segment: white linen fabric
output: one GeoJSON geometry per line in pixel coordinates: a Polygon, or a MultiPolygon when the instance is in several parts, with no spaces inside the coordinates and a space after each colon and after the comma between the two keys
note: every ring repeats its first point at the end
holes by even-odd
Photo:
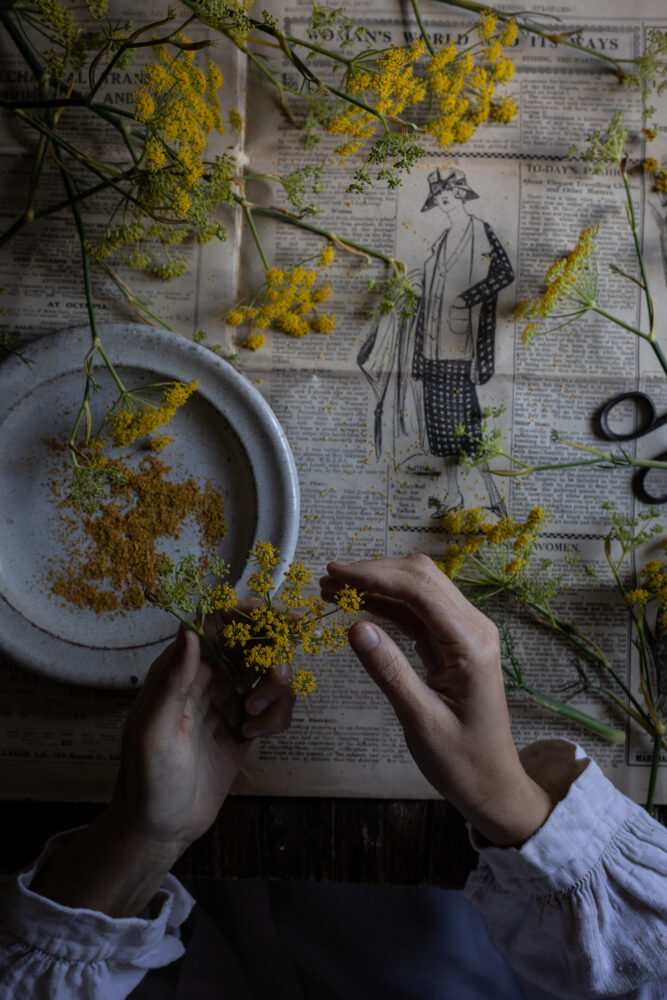
{"type": "Polygon", "coordinates": [[[473,833],[472,840],[480,854],[480,865],[468,878],[464,893],[481,914],[491,941],[513,969],[529,1000],[593,1000],[598,997],[619,1000],[667,1000],[667,830],[616,789],[591,760],[542,827],[519,849],[481,846],[473,833]]]}
{"type": "MultiPolygon", "coordinates": [[[[484,846],[471,834],[480,855],[480,866],[468,879],[464,892],[486,923],[491,941],[513,969],[528,1000],[666,1000],[667,991],[667,831],[613,787],[591,761],[541,829],[519,849],[484,846]]],[[[72,832],[53,838],[34,867],[0,890],[3,918],[0,934],[0,1000],[124,1000],[149,970],[166,966],[185,952],[178,932],[193,907],[193,897],[170,875],[141,917],[116,920],[92,911],[65,908],[30,891],[30,883],[38,867],[72,832]]],[[[371,1000],[372,985],[360,982],[358,994],[346,989],[346,1000],[371,1000]]],[[[235,997],[231,975],[227,983],[220,983],[220,997],[235,997]]],[[[414,954],[415,963],[429,963],[428,955],[414,954]]],[[[451,998],[447,982],[443,982],[441,997],[451,998]]],[[[341,939],[335,948],[346,947],[341,939]]]]}
{"type": "Polygon", "coordinates": [[[178,931],[194,906],[194,900],[176,878],[168,875],[147,910],[138,917],[115,919],[98,912],[84,909],[70,909],[30,891],[30,884],[37,870],[75,831],[68,831],[51,838],[34,866],[4,887],[0,899],[0,1000],[124,1000],[150,969],[167,965],[185,953],[178,931]]]}

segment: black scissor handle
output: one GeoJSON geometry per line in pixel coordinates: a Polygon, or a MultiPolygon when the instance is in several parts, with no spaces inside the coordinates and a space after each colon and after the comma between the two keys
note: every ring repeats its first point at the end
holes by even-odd
{"type": "MultiPolygon", "coordinates": [[[[667,502],[667,492],[657,495],[653,495],[646,490],[645,485],[646,477],[654,470],[649,467],[645,467],[638,470],[635,475],[633,481],[633,486],[636,496],[644,503],[650,505],[662,504],[667,502]]],[[[667,451],[665,451],[653,457],[653,461],[667,462],[667,451]]]]}
{"type": "Polygon", "coordinates": [[[653,403],[649,396],[639,390],[622,393],[612,397],[603,407],[599,415],[599,420],[602,433],[607,440],[621,441],[632,440],[638,438],[667,423],[667,414],[658,417],[653,403]],[[635,412],[642,417],[642,421],[637,429],[629,433],[618,433],[609,427],[609,418],[612,411],[625,400],[632,400],[635,404],[635,412]]]}

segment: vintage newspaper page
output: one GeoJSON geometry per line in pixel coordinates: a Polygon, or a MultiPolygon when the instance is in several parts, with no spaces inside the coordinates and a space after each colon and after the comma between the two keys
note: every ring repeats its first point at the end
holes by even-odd
{"type": "MultiPolygon", "coordinates": [[[[335,138],[325,136],[314,151],[304,151],[302,134],[287,125],[280,111],[254,87],[247,91],[245,154],[247,174],[286,174],[312,162],[325,168],[316,225],[400,258],[423,295],[432,276],[432,259],[449,225],[448,214],[430,200],[433,171],[461,171],[471,196],[463,206],[478,242],[492,240],[503,265],[492,315],[493,365],[473,387],[482,408],[501,406],[504,449],[528,463],[568,460],[570,451],[550,439],[553,428],[569,441],[600,446],[591,417],[608,397],[627,388],[646,387],[660,412],[667,407],[667,391],[651,354],[638,349],[638,340],[588,316],[574,333],[567,328],[524,349],[512,312],[517,301],[537,294],[549,265],[572,249],[582,228],[599,223],[601,294],[619,316],[639,322],[642,305],[639,290],[612,280],[607,264],[633,258],[621,191],[613,170],[595,175],[567,150],[621,109],[633,134],[641,129],[638,98],[594,59],[534,37],[519,39],[512,52],[517,71],[507,90],[517,98],[520,112],[510,125],[484,125],[459,154],[432,149],[395,191],[378,183],[361,195],[347,192],[354,164],[334,154],[335,138]]],[[[424,551],[437,557],[446,545],[438,516],[453,498],[521,518],[537,503],[550,508],[553,516],[542,535],[543,553],[570,586],[559,600],[559,613],[575,618],[609,652],[620,675],[637,681],[627,617],[607,576],[602,543],[609,529],[604,500],[629,514],[638,509],[627,470],[558,472],[504,480],[478,468],[468,476],[428,448],[425,400],[381,361],[398,335],[393,318],[378,323],[368,316],[367,276],[384,277],[382,266],[340,252],[327,272],[334,287],[335,331],[298,340],[270,332],[263,350],[242,356],[243,370],[270,402],[290,438],[300,476],[302,512],[298,554],[319,578],[328,562],[424,551]],[[596,579],[581,572],[584,563],[599,573],[596,579]]],[[[253,748],[237,786],[239,793],[417,798],[436,795],[412,762],[391,709],[349,653],[318,662],[319,692],[299,705],[290,732],[253,748]]],[[[131,696],[65,691],[8,665],[2,672],[4,714],[0,726],[0,782],[5,796],[104,800],[113,782],[120,730],[131,696]]],[[[237,273],[228,247],[200,250],[192,275],[148,293],[167,303],[171,323],[185,334],[205,326],[212,338],[227,348],[234,333],[220,322],[222,308],[235,302],[237,273]]],[[[44,274],[59,280],[52,251],[27,239],[8,264],[5,280],[17,329],[29,335],[62,327],[63,308],[84,312],[80,289],[46,288],[44,274]]],[[[550,735],[579,740],[622,790],[641,800],[645,795],[650,747],[633,734],[623,746],[607,744],[514,694],[510,700],[518,745],[550,735]]],[[[545,18],[558,16],[562,31],[581,27],[587,48],[630,58],[639,55],[650,27],[667,27],[662,3],[598,3],[594,13],[582,2],[539,6],[545,18]]],[[[571,651],[522,619],[510,619],[518,658],[535,687],[563,698],[575,676],[571,651]]],[[[664,202],[635,170],[631,182],[658,313],[667,299],[664,202]]],[[[406,8],[352,3],[347,12],[366,27],[361,45],[405,44],[417,34],[406,8]]],[[[272,264],[289,266],[320,251],[321,238],[267,223],[261,233],[272,264]]],[[[472,22],[448,8],[429,3],[422,14],[433,39],[463,36],[472,22]]],[[[263,278],[249,232],[243,230],[240,292],[251,291],[263,278]]],[[[308,32],[310,2],[271,6],[293,35],[308,32]]],[[[286,208],[281,188],[265,178],[246,182],[248,198],[286,208]]],[[[483,266],[464,243],[451,266],[470,285],[483,266]]],[[[593,694],[578,694],[572,704],[611,722],[614,714],[593,694]]],[[[294,84],[292,70],[274,50],[261,50],[286,86],[294,84]]],[[[659,432],[637,446],[650,456],[661,450],[659,432]]],[[[63,254],[76,254],[71,237],[51,231],[63,254]]],[[[667,162],[665,135],[652,144],[650,153],[667,162]]],[[[17,171],[11,150],[21,146],[18,132],[2,156],[17,171]]],[[[453,277],[442,306],[456,310],[453,277]]],[[[480,304],[471,306],[468,322],[480,323],[480,304]]],[[[14,219],[10,204],[2,210],[8,224],[14,219]]],[[[664,778],[656,801],[667,801],[664,778]]],[[[21,85],[7,76],[3,90],[21,85]]],[[[647,153],[637,142],[637,159],[647,153]]]]}
{"type": "MultiPolygon", "coordinates": [[[[103,801],[109,798],[117,772],[122,726],[135,695],[70,687],[48,681],[0,658],[0,797],[103,801]]],[[[87,323],[87,310],[82,279],[79,242],[68,210],[38,220],[18,233],[1,249],[2,328],[28,345],[34,338],[87,323]]],[[[175,253],[188,259],[188,273],[166,282],[142,272],[120,269],[117,274],[160,320],[186,337],[204,329],[214,343],[226,341],[222,310],[237,292],[240,231],[233,211],[224,218],[228,239],[223,243],[181,243],[175,253]]],[[[0,212],[2,233],[15,225],[26,202],[35,138],[18,120],[6,114],[2,116],[0,212]]],[[[32,74],[4,29],[0,34],[0,96],[9,102],[32,98],[32,74]]],[[[92,279],[98,325],[117,320],[152,322],[149,315],[137,314],[99,267],[93,268],[92,279]]],[[[127,156],[112,129],[101,127],[96,116],[81,114],[81,145],[110,160],[127,156]]],[[[221,94],[223,118],[245,101],[245,60],[229,58],[225,66],[225,84],[221,94]]],[[[129,70],[113,70],[99,94],[101,103],[127,108],[137,84],[129,70]]],[[[41,179],[35,211],[65,197],[56,163],[48,161],[41,179]]],[[[95,202],[96,217],[85,214],[92,235],[99,235],[119,199],[112,191],[95,202]]],[[[210,157],[239,150],[243,139],[227,126],[224,134],[211,133],[208,149],[210,157]]],[[[141,24],[162,19],[167,7],[154,1],[141,9],[141,24]]],[[[119,23],[137,21],[136,9],[121,0],[112,6],[119,23]]],[[[134,69],[150,56],[150,47],[137,53],[134,69]]],[[[196,41],[205,37],[200,25],[190,35],[196,41]]],[[[80,75],[77,85],[87,87],[87,76],[80,75]]],[[[182,23],[188,12],[184,8],[177,13],[182,23]]],[[[113,342],[106,346],[115,361],[113,342]]]]}
{"type": "MultiPolygon", "coordinates": [[[[621,185],[615,168],[596,175],[580,158],[568,158],[568,150],[621,110],[632,133],[639,134],[642,125],[636,92],[621,87],[600,62],[535,37],[520,37],[511,52],[517,70],[508,88],[519,102],[519,114],[510,125],[484,125],[459,154],[433,149],[395,191],[377,184],[362,195],[348,193],[351,165],[333,152],[338,137],[325,137],[316,150],[327,175],[317,225],[402,258],[413,280],[423,288],[433,281],[433,255],[451,221],[429,201],[429,174],[459,169],[474,196],[465,202],[474,229],[490,228],[506,254],[511,269],[500,277],[494,316],[495,369],[475,387],[482,408],[501,405],[504,449],[529,464],[570,460],[573,450],[551,441],[552,429],[574,443],[601,446],[591,417],[612,394],[642,386],[651,392],[659,412],[666,393],[651,352],[640,352],[638,339],[596,317],[523,347],[512,313],[516,302],[537,294],[550,264],[572,250],[582,229],[599,223],[600,300],[627,322],[639,321],[642,297],[638,288],[614,278],[607,265],[633,259],[621,185]]],[[[503,480],[478,469],[466,477],[429,450],[425,409],[439,404],[410,393],[397,372],[382,368],[397,335],[393,316],[378,323],[367,317],[366,269],[358,258],[340,253],[335,271],[337,329],[326,337],[295,341],[275,335],[253,361],[262,387],[288,432],[300,469],[303,510],[299,553],[319,575],[329,559],[347,560],[424,551],[437,557],[445,545],[436,516],[453,498],[523,519],[534,505],[546,505],[553,515],[541,537],[541,552],[567,587],[557,607],[564,620],[576,620],[609,654],[620,675],[637,683],[631,636],[603,554],[610,517],[600,504],[611,501],[629,515],[638,510],[628,471],[572,470],[503,480]]],[[[320,693],[300,710],[290,732],[259,747],[240,785],[244,791],[418,797],[434,794],[412,763],[391,710],[349,654],[321,663],[320,693]]],[[[518,745],[549,735],[580,740],[624,792],[645,797],[650,747],[633,732],[625,746],[611,745],[542,710],[518,694],[509,698],[518,745]]],[[[558,16],[561,31],[581,28],[585,47],[630,58],[640,54],[649,29],[667,22],[659,3],[587,5],[539,5],[544,17],[558,16]]],[[[526,620],[509,617],[517,658],[537,689],[565,699],[576,676],[571,649],[526,620]]],[[[637,169],[630,174],[657,309],[666,302],[665,203],[637,169]]],[[[249,170],[285,173],[313,160],[299,135],[274,111],[269,128],[264,121],[248,135],[249,170]]],[[[360,46],[404,44],[416,37],[416,26],[407,13],[357,3],[346,10],[366,27],[360,46]]],[[[272,261],[283,267],[316,252],[317,240],[283,228],[275,230],[272,261]]],[[[430,4],[423,15],[434,40],[463,37],[471,20],[430,4]]],[[[438,292],[450,310],[460,289],[473,284],[474,262],[453,261],[447,272],[452,291],[438,292]]],[[[309,30],[310,4],[287,3],[280,11],[289,32],[301,36],[309,30]]],[[[614,713],[591,693],[576,695],[571,704],[611,722],[614,713]]],[[[664,135],[649,150],[664,163],[667,152],[664,135]]],[[[658,431],[643,446],[650,455],[661,449],[658,431]]],[[[283,81],[289,85],[291,66],[282,62],[283,81]]],[[[479,323],[479,305],[472,308],[471,323],[479,323]]],[[[327,64],[318,57],[313,64],[321,73],[327,64]]],[[[657,799],[667,796],[665,777],[657,799]]],[[[649,155],[638,142],[635,156],[649,155]]]]}

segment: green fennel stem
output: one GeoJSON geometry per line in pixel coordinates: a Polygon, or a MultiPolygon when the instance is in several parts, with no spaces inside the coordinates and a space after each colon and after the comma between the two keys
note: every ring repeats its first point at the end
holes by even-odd
{"type": "Polygon", "coordinates": [[[411,0],[411,5],[423,39],[426,46],[431,56],[435,56],[435,50],[426,31],[425,27],[422,20],[421,13],[418,0],[411,0]]]}
{"type": "Polygon", "coordinates": [[[654,737],[651,767],[649,779],[649,785],[647,794],[646,809],[653,816],[654,804],[654,800],[660,763],[660,756],[662,744],[662,734],[656,733],[654,737]]]}
{"type": "MultiPolygon", "coordinates": [[[[639,640],[638,644],[640,676],[648,709],[653,721],[655,716],[655,693],[653,681],[651,656],[647,645],[645,633],[643,626],[643,618],[639,619],[633,605],[629,605],[628,609],[630,613],[634,628],[639,640]]],[[[625,547],[619,562],[615,565],[611,557],[611,545],[605,547],[605,553],[608,564],[612,572],[617,587],[624,600],[627,593],[620,576],[619,569],[626,553],[625,547]]]]}
{"type": "Polygon", "coordinates": [[[636,255],[640,268],[647,307],[649,320],[649,328],[652,334],[654,330],[654,310],[652,298],[649,288],[648,279],[644,264],[643,255],[639,240],[634,209],[629,183],[626,172],[624,163],[620,163],[620,168],[625,190],[629,221],[634,243],[636,255]]]}
{"type": "Polygon", "coordinates": [[[259,254],[263,264],[265,271],[270,270],[270,265],[265,253],[255,225],[250,206],[244,199],[239,198],[239,200],[259,254]]]}
{"type": "Polygon", "coordinates": [[[133,310],[143,322],[148,322],[140,315],[143,313],[152,319],[163,328],[172,332],[176,332],[174,327],[171,326],[159,316],[151,311],[148,307],[119,277],[111,266],[105,261],[101,259],[98,263],[106,273],[119,290],[133,310]]]}
{"type": "Polygon", "coordinates": [[[551,711],[580,725],[604,739],[613,743],[625,743],[625,732],[609,724],[605,723],[574,707],[536,691],[525,685],[521,689],[537,704],[551,711]]]}
{"type": "MultiPolygon", "coordinates": [[[[381,260],[392,268],[396,277],[406,276],[406,268],[402,261],[393,258],[388,255],[325,229],[314,225],[284,210],[268,208],[252,203],[248,203],[255,214],[259,214],[307,230],[325,238],[337,245],[381,260]]],[[[241,204],[244,200],[234,194],[234,199],[241,204]]]]}
{"type": "Polygon", "coordinates": [[[542,606],[534,603],[524,602],[525,606],[530,610],[543,625],[553,628],[568,641],[593,661],[606,672],[610,674],[629,701],[645,720],[649,721],[643,708],[628,686],[617,673],[607,658],[593,641],[582,633],[574,626],[564,621],[542,606]]]}
{"type": "Polygon", "coordinates": [[[37,82],[40,82],[45,75],[43,67],[29,44],[18,27],[18,18],[14,19],[8,10],[2,10],[0,13],[0,21],[4,26],[8,34],[18,49],[30,68],[37,82]]]}
{"type": "Polygon", "coordinates": [[[188,619],[172,606],[167,610],[184,625],[189,629],[194,632],[207,647],[218,663],[219,661],[225,671],[235,691],[239,691],[238,682],[231,668],[231,664],[225,658],[221,656],[215,645],[211,642],[205,632],[188,619]]]}
{"type": "MultiPolygon", "coordinates": [[[[74,192],[73,183],[66,171],[61,170],[61,176],[68,195],[80,243],[86,300],[92,338],[92,343],[88,358],[97,351],[102,358],[121,393],[126,391],[103,347],[97,329],[88,254],[86,247],[86,236],[78,206],[73,198],[74,192]]],[[[68,444],[72,446],[76,438],[76,434],[82,418],[88,407],[88,401],[94,381],[90,373],[88,362],[85,363],[86,380],[82,402],[75,421],[68,444]]]]}
{"type": "MultiPolygon", "coordinates": [[[[24,215],[15,221],[10,228],[0,235],[0,247],[10,241],[12,237],[24,227],[32,222],[57,213],[70,206],[71,202],[68,197],[33,213],[32,219],[28,220],[24,215]]],[[[78,203],[114,185],[112,181],[106,180],[96,185],[78,192],[73,195],[72,201],[78,203]]],[[[135,168],[131,168],[122,178],[127,180],[135,168]]]]}

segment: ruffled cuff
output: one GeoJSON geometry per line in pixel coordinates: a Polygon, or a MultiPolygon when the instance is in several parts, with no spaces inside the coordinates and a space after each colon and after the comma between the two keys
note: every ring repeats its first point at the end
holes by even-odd
{"type": "MultiPolygon", "coordinates": [[[[465,892],[470,897],[478,874],[485,876],[484,868],[490,870],[498,887],[504,891],[541,895],[565,890],[586,876],[607,852],[610,844],[624,824],[631,823],[634,829],[656,825],[643,808],[626,797],[605,777],[596,763],[590,760],[586,768],[573,783],[564,799],[558,802],[544,825],[519,848],[496,847],[483,844],[474,831],[470,831],[471,842],[480,855],[480,868],[470,876],[465,892]]],[[[577,746],[577,755],[580,759],[584,752],[577,746]]]]}
{"type": "Polygon", "coordinates": [[[463,892],[483,917],[492,943],[506,959],[524,987],[528,998],[545,996],[581,1000],[614,996],[620,1000],[660,1000],[667,996],[667,949],[663,946],[667,904],[667,830],[614,787],[591,760],[541,828],[519,849],[482,846],[472,838],[480,854],[480,865],[469,877],[463,892]]]}
{"type": "Polygon", "coordinates": [[[0,946],[0,998],[13,996],[87,998],[113,1000],[127,996],[149,969],[164,966],[181,957],[185,951],[178,930],[192,910],[195,901],[174,876],[168,875],[148,907],[140,916],[116,919],[96,911],[80,908],[69,908],[32,891],[30,887],[35,874],[50,855],[77,831],[66,831],[49,840],[41,856],[30,870],[21,874],[4,891],[4,913],[2,939],[0,946]]]}

